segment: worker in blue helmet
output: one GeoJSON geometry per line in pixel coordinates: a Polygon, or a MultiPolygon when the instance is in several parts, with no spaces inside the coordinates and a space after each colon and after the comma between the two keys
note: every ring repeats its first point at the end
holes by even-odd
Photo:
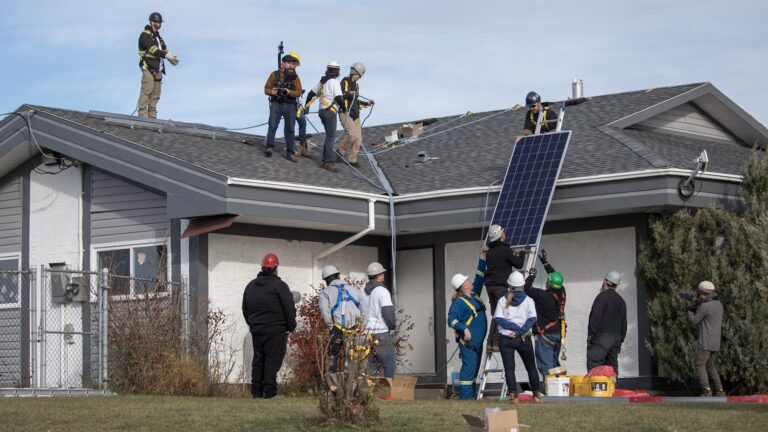
{"type": "Polygon", "coordinates": [[[526,105],[529,109],[525,117],[524,129],[523,131],[524,135],[529,135],[534,134],[538,123],[539,112],[543,110],[543,115],[542,124],[540,129],[540,133],[554,132],[557,126],[558,114],[549,108],[548,103],[542,104],[540,95],[532,90],[526,97],[526,105]]]}
{"type": "Polygon", "coordinates": [[[485,256],[488,247],[484,245],[481,250],[481,254],[478,264],[476,274],[472,282],[468,276],[458,273],[453,276],[451,280],[452,287],[455,291],[447,316],[448,325],[454,330],[462,364],[459,377],[459,399],[474,399],[476,394],[475,381],[479,370],[480,360],[487,329],[486,307],[480,297],[483,289],[485,267],[486,269],[485,256]]]}

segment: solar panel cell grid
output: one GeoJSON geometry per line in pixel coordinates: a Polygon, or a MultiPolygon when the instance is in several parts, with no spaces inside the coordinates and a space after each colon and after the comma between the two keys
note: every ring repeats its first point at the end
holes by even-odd
{"type": "Polygon", "coordinates": [[[556,133],[524,137],[516,144],[507,170],[492,221],[493,224],[498,224],[505,228],[507,239],[511,247],[537,246],[541,233],[570,137],[570,131],[556,133]]]}

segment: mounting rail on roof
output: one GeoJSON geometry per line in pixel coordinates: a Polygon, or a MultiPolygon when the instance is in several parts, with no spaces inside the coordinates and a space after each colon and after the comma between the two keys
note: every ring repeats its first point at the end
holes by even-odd
{"type": "Polygon", "coordinates": [[[96,111],[89,111],[90,116],[103,119],[108,124],[122,126],[132,129],[146,129],[161,132],[167,132],[185,134],[215,139],[220,138],[240,141],[245,137],[251,137],[252,135],[227,131],[225,127],[218,127],[197,123],[180,122],[166,119],[156,119],[132,116],[128,115],[96,111]]]}

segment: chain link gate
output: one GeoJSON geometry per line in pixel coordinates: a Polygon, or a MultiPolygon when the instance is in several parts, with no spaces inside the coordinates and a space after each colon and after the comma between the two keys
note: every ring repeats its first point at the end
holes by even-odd
{"type": "Polygon", "coordinates": [[[0,388],[21,388],[30,386],[29,350],[30,346],[29,309],[29,293],[35,286],[35,272],[23,271],[0,270],[0,388]]]}

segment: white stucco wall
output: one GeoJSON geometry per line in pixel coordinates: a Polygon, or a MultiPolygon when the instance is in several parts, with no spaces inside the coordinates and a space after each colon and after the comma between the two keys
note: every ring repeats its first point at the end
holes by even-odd
{"type": "MultiPolygon", "coordinates": [[[[588,318],[592,303],[598,293],[605,273],[611,270],[618,270],[623,278],[618,290],[627,304],[628,332],[619,357],[620,376],[625,377],[637,377],[639,373],[638,356],[639,345],[637,327],[637,288],[634,273],[636,261],[634,228],[620,228],[543,236],[541,246],[547,250],[549,260],[555,268],[563,273],[568,294],[566,309],[568,328],[566,343],[568,359],[565,363],[570,374],[586,374],[586,342],[588,318]]],[[[446,281],[456,272],[471,274],[475,267],[481,242],[452,243],[446,245],[446,281]]],[[[447,367],[449,381],[452,372],[459,371],[461,362],[456,354],[447,367]]],[[[456,347],[452,332],[447,330],[446,352],[449,357],[456,347]]],[[[518,357],[516,365],[516,376],[518,380],[527,382],[527,377],[522,363],[518,357]]],[[[539,275],[534,286],[541,287],[545,281],[543,268],[537,263],[539,275]]],[[[446,289],[446,311],[450,304],[450,298],[453,292],[449,285],[446,289]]],[[[487,295],[484,290],[483,298],[488,305],[487,295]]]]}
{"type": "MultiPolygon", "coordinates": [[[[251,337],[246,324],[242,317],[242,298],[244,287],[258,274],[262,257],[269,252],[277,254],[280,260],[279,275],[287,283],[291,290],[298,291],[305,296],[321,283],[319,268],[317,272],[318,280],[312,281],[312,257],[333,245],[328,243],[296,241],[239,236],[212,234],[209,237],[209,290],[210,308],[221,308],[227,315],[231,327],[227,330],[226,343],[231,345],[235,364],[233,371],[228,378],[231,383],[243,380],[250,381],[250,364],[252,357],[251,337]]],[[[329,264],[335,265],[344,275],[348,275],[355,279],[368,280],[364,270],[370,262],[377,260],[378,252],[375,247],[347,246],[341,250],[319,261],[319,267],[329,264]]],[[[286,358],[281,374],[285,374],[291,358],[286,358]]],[[[219,353],[226,357],[228,353],[219,353]]]]}
{"type": "MultiPolygon", "coordinates": [[[[30,266],[48,265],[53,262],[65,262],[73,269],[80,269],[82,261],[81,248],[82,206],[81,202],[82,180],[81,170],[75,166],[57,174],[41,174],[32,170],[30,180],[30,266]]],[[[61,335],[47,334],[45,385],[55,387],[82,387],[82,336],[74,336],[68,344],[61,335]]],[[[63,305],[46,302],[48,330],[63,331],[66,324],[71,324],[75,332],[82,332],[81,303],[63,305]]],[[[59,171],[41,165],[38,170],[59,171]]],[[[49,294],[42,298],[51,298],[49,294]]]]}

